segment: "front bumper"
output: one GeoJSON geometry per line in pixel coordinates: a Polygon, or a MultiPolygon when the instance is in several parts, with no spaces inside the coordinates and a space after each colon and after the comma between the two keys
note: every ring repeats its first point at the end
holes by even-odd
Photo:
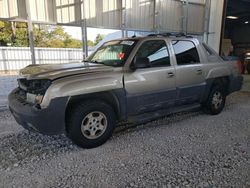
{"type": "Polygon", "coordinates": [[[28,130],[37,132],[48,135],[60,134],[65,132],[65,114],[66,106],[68,101],[68,97],[64,97],[58,98],[51,100],[51,101],[48,107],[43,109],[40,109],[31,104],[29,104],[24,101],[20,100],[20,99],[17,95],[17,93],[18,89],[14,89],[9,95],[8,98],[9,104],[9,108],[14,117],[18,124],[22,125],[24,128],[28,130]]]}
{"type": "Polygon", "coordinates": [[[232,92],[241,90],[243,83],[243,76],[240,75],[236,77],[231,77],[230,80],[229,93],[233,93],[232,92]]]}

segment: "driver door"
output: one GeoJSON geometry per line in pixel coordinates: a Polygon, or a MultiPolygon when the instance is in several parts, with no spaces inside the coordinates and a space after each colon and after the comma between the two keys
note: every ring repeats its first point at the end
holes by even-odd
{"type": "Polygon", "coordinates": [[[171,61],[171,57],[165,40],[161,39],[151,39],[143,42],[138,49],[134,57],[130,66],[135,66],[134,64],[136,59],[142,59],[148,58],[151,67],[141,68],[137,68],[136,70],[127,72],[124,75],[125,91],[126,89],[127,97],[128,115],[136,115],[144,113],[158,110],[166,108],[169,108],[175,104],[176,96],[176,88],[175,81],[176,83],[175,69],[171,61]]]}

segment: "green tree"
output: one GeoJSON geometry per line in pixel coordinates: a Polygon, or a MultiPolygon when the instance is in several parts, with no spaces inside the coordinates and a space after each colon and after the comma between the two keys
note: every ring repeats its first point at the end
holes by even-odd
{"type": "Polygon", "coordinates": [[[28,32],[27,27],[28,27],[26,23],[15,22],[12,27],[12,46],[16,46],[19,47],[26,46],[26,48],[29,44],[28,43],[28,32]]]}
{"type": "Polygon", "coordinates": [[[105,36],[100,34],[96,34],[98,35],[96,36],[94,44],[97,45],[105,36]]]}
{"type": "MultiPolygon", "coordinates": [[[[34,46],[36,47],[40,47],[63,48],[81,48],[83,43],[79,40],[72,38],[69,34],[65,32],[63,27],[59,26],[40,25],[34,24],[33,28],[34,42],[34,46]]],[[[6,22],[0,21],[0,44],[1,46],[5,46],[9,44],[12,46],[28,46],[28,40],[27,23],[15,22],[6,22]]],[[[94,45],[92,41],[88,41],[88,45],[94,45]]]]}
{"type": "Polygon", "coordinates": [[[46,47],[47,37],[48,33],[47,29],[49,28],[45,27],[44,25],[42,29],[39,25],[37,27],[36,24],[33,28],[33,33],[34,37],[33,42],[34,40],[34,46],[37,47],[46,47]]]}
{"type": "Polygon", "coordinates": [[[91,47],[95,46],[94,42],[90,40],[87,41],[88,46],[92,46],[91,47]]]}
{"type": "Polygon", "coordinates": [[[82,46],[82,42],[80,40],[74,39],[70,37],[66,37],[65,41],[64,39],[64,44],[66,48],[81,48],[82,46]]]}
{"type": "Polygon", "coordinates": [[[11,42],[11,29],[9,24],[8,26],[6,22],[4,22],[0,21],[0,44],[5,46],[6,44],[11,42]]]}
{"type": "Polygon", "coordinates": [[[34,42],[36,47],[41,47],[60,48],[64,48],[65,46],[65,40],[69,38],[71,37],[64,31],[64,30],[61,26],[57,26],[43,27],[43,28],[35,26],[36,29],[32,29],[34,30],[34,42]]]}
{"type": "Polygon", "coordinates": [[[0,21],[0,44],[4,46],[11,44],[11,46],[28,46],[27,29],[27,25],[26,23],[14,22],[6,22],[0,21]]]}

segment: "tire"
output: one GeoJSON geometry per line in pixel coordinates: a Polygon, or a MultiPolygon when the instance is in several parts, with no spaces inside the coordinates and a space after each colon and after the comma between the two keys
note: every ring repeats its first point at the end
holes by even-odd
{"type": "Polygon", "coordinates": [[[112,135],[115,126],[116,120],[115,114],[113,108],[104,102],[102,101],[87,101],[78,105],[74,108],[72,110],[69,114],[67,118],[67,135],[74,143],[83,148],[94,148],[99,146],[105,143],[112,135]]]}
{"type": "Polygon", "coordinates": [[[226,97],[225,90],[224,90],[222,85],[221,84],[217,84],[213,86],[208,97],[205,107],[205,110],[208,114],[215,115],[219,114],[223,109],[225,105],[226,97]]]}

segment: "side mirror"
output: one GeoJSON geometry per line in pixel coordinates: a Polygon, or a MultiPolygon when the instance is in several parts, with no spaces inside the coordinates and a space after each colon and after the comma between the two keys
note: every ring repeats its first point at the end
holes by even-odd
{"type": "Polygon", "coordinates": [[[150,63],[149,58],[145,57],[141,58],[135,58],[135,59],[133,67],[134,69],[141,68],[147,68],[151,66],[150,63]]]}

